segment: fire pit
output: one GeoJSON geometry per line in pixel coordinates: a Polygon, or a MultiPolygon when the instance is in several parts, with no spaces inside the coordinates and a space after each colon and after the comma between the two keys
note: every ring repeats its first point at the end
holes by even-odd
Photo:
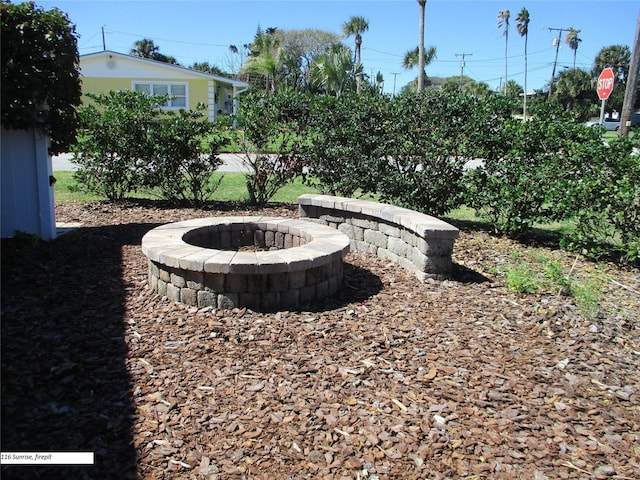
{"type": "Polygon", "coordinates": [[[175,301],[194,306],[221,308],[247,307],[255,310],[270,311],[285,309],[293,310],[334,295],[342,284],[344,255],[349,251],[350,240],[346,235],[330,227],[307,221],[257,216],[253,217],[216,217],[191,220],[163,225],[149,231],[142,239],[142,249],[149,260],[149,283],[152,290],[175,301]]]}

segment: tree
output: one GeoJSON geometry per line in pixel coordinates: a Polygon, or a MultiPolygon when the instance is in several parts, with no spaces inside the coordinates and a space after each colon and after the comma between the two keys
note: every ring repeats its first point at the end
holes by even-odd
{"type": "Polygon", "coordinates": [[[281,59],[281,64],[283,71],[283,81],[289,86],[304,92],[310,90],[312,81],[311,72],[312,67],[316,58],[327,52],[330,47],[340,41],[340,36],[331,32],[315,29],[306,29],[302,30],[289,30],[283,32],[281,59]]]}
{"type": "Polygon", "coordinates": [[[633,52],[630,63],[630,71],[624,96],[620,119],[621,124],[620,133],[623,137],[628,137],[629,133],[630,122],[634,105],[638,100],[638,89],[637,87],[640,82],[640,14],[639,12],[636,27],[635,37],[633,45],[633,52]]]}
{"type": "Polygon", "coordinates": [[[332,46],[340,42],[342,37],[337,34],[318,29],[284,30],[273,28],[263,31],[259,28],[253,42],[242,49],[234,45],[230,45],[230,51],[233,55],[243,57],[247,51],[246,60],[240,70],[242,74],[250,76],[247,80],[256,86],[256,76],[264,80],[264,86],[271,91],[281,87],[291,88],[303,92],[313,91],[314,83],[312,72],[317,59],[328,52],[332,46]]]}
{"type": "MultiPolygon", "coordinates": [[[[367,31],[369,27],[368,21],[364,17],[356,16],[352,16],[350,20],[342,25],[342,32],[347,37],[354,35],[355,37],[355,58],[354,67],[361,65],[361,50],[362,38],[361,34],[367,31]]],[[[361,74],[356,76],[356,90],[358,94],[361,89],[361,74]]]]}
{"type": "Polygon", "coordinates": [[[172,64],[178,64],[177,60],[173,57],[164,55],[159,52],[159,47],[155,45],[154,41],[151,39],[145,38],[134,43],[134,48],[130,50],[130,54],[132,55],[172,64]]]}
{"type": "Polygon", "coordinates": [[[211,65],[206,61],[204,62],[195,62],[189,67],[190,69],[221,76],[226,76],[227,74],[221,69],[215,65],[211,65]]]}
{"type": "Polygon", "coordinates": [[[2,125],[7,128],[20,129],[35,127],[42,129],[51,137],[51,154],[66,152],[74,142],[78,122],[76,108],[81,102],[81,87],[79,73],[79,60],[75,28],[66,14],[55,8],[47,12],[30,1],[15,5],[2,0],[1,5],[1,69],[2,73],[1,110],[2,125]]]}
{"type": "Polygon", "coordinates": [[[370,79],[370,86],[373,90],[379,94],[383,94],[384,82],[384,78],[383,74],[379,71],[378,71],[374,78],[370,79]]]}
{"type": "Polygon", "coordinates": [[[282,37],[279,30],[275,27],[268,28],[265,32],[259,27],[250,48],[251,52],[241,71],[245,73],[261,75],[265,77],[265,90],[274,92],[276,91],[278,82],[277,77],[281,53],[282,37]]]}
{"type": "Polygon", "coordinates": [[[226,57],[226,62],[228,70],[234,75],[238,73],[248,57],[250,53],[250,44],[245,44],[240,48],[232,43],[229,47],[229,51],[230,55],[226,57]]]}
{"type": "Polygon", "coordinates": [[[485,82],[480,82],[472,81],[465,84],[462,92],[468,95],[479,98],[489,96],[493,94],[493,93],[489,85],[485,82]]]}
{"type": "Polygon", "coordinates": [[[449,77],[445,79],[441,84],[441,88],[440,89],[444,92],[452,94],[458,93],[462,91],[466,91],[467,85],[476,83],[473,79],[465,75],[463,76],[459,76],[449,77]]]}
{"type": "Polygon", "coordinates": [[[151,59],[154,55],[158,53],[159,49],[155,44],[153,40],[145,38],[134,43],[134,47],[130,51],[131,55],[138,56],[143,58],[147,58],[151,59]]]}
{"type": "Polygon", "coordinates": [[[517,30],[520,35],[524,37],[525,41],[524,48],[524,62],[525,66],[524,77],[524,92],[523,115],[525,121],[527,117],[527,53],[528,33],[528,29],[530,21],[530,17],[529,13],[527,9],[523,7],[516,19],[517,25],[517,30]]]}
{"type": "Polygon", "coordinates": [[[502,88],[503,92],[506,96],[514,98],[518,98],[523,92],[523,88],[513,80],[509,80],[502,88]]]}
{"type": "Polygon", "coordinates": [[[576,61],[577,51],[579,44],[582,40],[577,36],[582,30],[577,30],[572,27],[570,27],[568,32],[565,38],[567,43],[573,52],[573,69],[577,68],[576,67],[576,61]]]}
{"type": "Polygon", "coordinates": [[[628,46],[622,45],[611,45],[613,46],[604,47],[599,51],[594,60],[594,64],[592,70],[592,74],[594,78],[598,77],[604,68],[609,67],[613,69],[616,76],[616,82],[620,82],[626,84],[626,80],[628,76],[629,68],[631,57],[631,52],[628,46]]]}
{"type": "Polygon", "coordinates": [[[499,11],[498,18],[500,20],[498,23],[498,28],[504,28],[503,34],[505,37],[505,51],[504,55],[505,61],[505,86],[508,82],[508,35],[509,31],[510,11],[508,10],[499,11]]]}
{"type": "Polygon", "coordinates": [[[560,73],[554,80],[552,98],[558,102],[565,110],[569,110],[575,113],[577,120],[584,121],[596,113],[595,109],[598,102],[596,91],[593,87],[593,80],[589,72],[579,69],[568,69],[560,73]]]}
{"type": "MultiPolygon", "coordinates": [[[[421,63],[419,57],[420,53],[419,52],[420,48],[416,47],[414,50],[410,50],[405,53],[402,64],[405,70],[409,70],[417,66],[421,63]]],[[[434,46],[430,46],[424,53],[424,58],[422,63],[424,68],[432,62],[436,58],[437,54],[436,48],[434,46]]],[[[427,79],[426,78],[426,74],[427,73],[423,72],[423,78],[427,79]]]]}
{"type": "Polygon", "coordinates": [[[424,61],[425,57],[424,40],[424,25],[426,2],[428,0],[417,0],[419,7],[420,11],[419,24],[419,47],[418,62],[419,60],[418,69],[418,91],[424,91],[424,82],[425,78],[424,72],[425,66],[424,61]]]}
{"type": "Polygon", "coordinates": [[[346,45],[340,44],[335,44],[327,53],[318,57],[313,65],[312,72],[313,83],[326,93],[330,93],[338,97],[346,91],[353,90],[355,75],[361,74],[361,65],[354,65],[352,53],[350,49],[346,45]]]}

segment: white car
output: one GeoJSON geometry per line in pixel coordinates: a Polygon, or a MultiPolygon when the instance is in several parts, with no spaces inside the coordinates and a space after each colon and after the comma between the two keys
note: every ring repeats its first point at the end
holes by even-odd
{"type": "Polygon", "coordinates": [[[620,121],[617,119],[604,119],[602,125],[599,119],[594,119],[585,123],[585,125],[590,127],[597,126],[602,126],[605,130],[610,131],[618,131],[620,126],[620,121]]]}

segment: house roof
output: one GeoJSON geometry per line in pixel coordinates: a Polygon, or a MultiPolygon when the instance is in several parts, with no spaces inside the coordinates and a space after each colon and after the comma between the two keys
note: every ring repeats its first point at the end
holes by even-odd
{"type": "Polygon", "coordinates": [[[239,88],[249,88],[248,83],[209,73],[191,69],[177,65],[146,58],[124,54],[107,50],[79,56],[81,63],[80,67],[82,71],[82,59],[93,60],[98,60],[102,58],[109,59],[119,58],[131,62],[135,62],[141,65],[146,65],[155,69],[159,68],[168,71],[172,71],[181,76],[187,75],[193,77],[200,77],[225,83],[230,84],[234,87],[239,88]]]}

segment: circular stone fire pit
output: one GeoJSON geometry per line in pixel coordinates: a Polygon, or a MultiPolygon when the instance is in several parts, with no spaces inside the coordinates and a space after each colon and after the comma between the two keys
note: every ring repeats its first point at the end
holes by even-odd
{"type": "Polygon", "coordinates": [[[304,305],[326,298],[336,293],[342,284],[344,255],[349,251],[350,238],[333,228],[308,221],[280,218],[257,217],[216,217],[191,220],[168,224],[150,230],[142,239],[142,250],[149,259],[149,283],[152,290],[175,301],[200,307],[228,308],[247,307],[256,310],[271,311],[281,309],[297,309],[304,305]]]}

